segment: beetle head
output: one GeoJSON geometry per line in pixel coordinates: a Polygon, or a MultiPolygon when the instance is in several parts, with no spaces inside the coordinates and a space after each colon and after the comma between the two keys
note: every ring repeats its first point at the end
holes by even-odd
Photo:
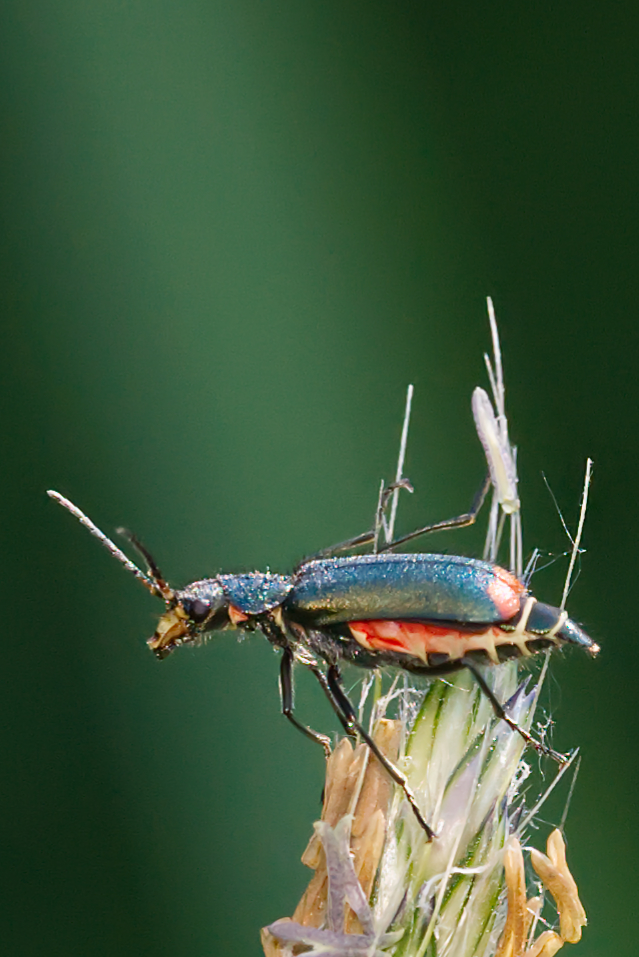
{"type": "Polygon", "coordinates": [[[228,626],[230,622],[228,611],[229,603],[219,582],[215,579],[207,579],[190,584],[184,589],[173,593],[173,598],[167,605],[167,610],[160,618],[155,634],[146,642],[159,659],[167,657],[170,652],[180,645],[190,643],[200,643],[205,633],[222,629],[228,626]]]}

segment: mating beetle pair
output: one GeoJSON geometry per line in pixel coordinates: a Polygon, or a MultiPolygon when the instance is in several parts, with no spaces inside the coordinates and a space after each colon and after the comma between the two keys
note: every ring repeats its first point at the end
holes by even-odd
{"type": "Polygon", "coordinates": [[[293,662],[298,661],[314,673],[347,733],[358,733],[402,790],[430,840],[434,835],[401,771],[384,756],[359,721],[341,681],[340,661],[348,661],[368,669],[389,665],[419,674],[438,676],[464,667],[470,670],[498,716],[538,750],[562,762],[566,759],[537,741],[511,719],[493,693],[478,666],[530,655],[554,645],[578,645],[594,656],[600,649],[563,610],[538,602],[515,575],[490,562],[455,556],[391,552],[399,545],[432,531],[473,524],[489,486],[488,481],[467,514],[420,529],[380,547],[372,554],[335,557],[337,553],[377,542],[377,529],[354,538],[301,563],[291,575],[263,573],[221,575],[196,581],[177,591],[168,585],[148,551],[130,533],[124,533],[148,562],[148,574],[141,571],[84,513],[57,492],[47,493],[70,512],[167,607],[148,646],[162,659],[180,645],[200,643],[215,633],[231,628],[260,632],[281,651],[280,681],[283,714],[300,730],[330,753],[328,737],[300,723],[293,712],[293,662]]]}

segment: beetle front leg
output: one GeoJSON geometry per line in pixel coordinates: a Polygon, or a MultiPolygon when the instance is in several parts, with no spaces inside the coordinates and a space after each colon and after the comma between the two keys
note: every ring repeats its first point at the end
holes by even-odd
{"type": "Polygon", "coordinates": [[[280,687],[283,715],[299,730],[307,737],[321,745],[327,759],[331,754],[331,745],[330,740],[327,736],[316,731],[298,721],[293,712],[293,677],[292,673],[293,653],[290,648],[284,647],[280,667],[280,687]]]}
{"type": "Polygon", "coordinates": [[[519,734],[527,744],[531,745],[536,751],[552,758],[561,766],[565,765],[568,760],[567,756],[553,750],[532,736],[529,732],[514,721],[506,712],[503,706],[496,697],[479,670],[473,661],[467,658],[462,658],[461,662],[472,674],[481,690],[488,699],[497,717],[505,722],[511,729],[519,734]]]}
{"type": "Polygon", "coordinates": [[[365,730],[359,721],[354,708],[344,691],[341,681],[341,676],[338,666],[334,664],[329,666],[327,674],[328,696],[337,713],[352,731],[357,732],[394,782],[400,786],[418,822],[425,832],[428,841],[432,841],[436,834],[424,818],[419,807],[415,796],[408,784],[406,777],[381,751],[375,742],[365,730]]]}

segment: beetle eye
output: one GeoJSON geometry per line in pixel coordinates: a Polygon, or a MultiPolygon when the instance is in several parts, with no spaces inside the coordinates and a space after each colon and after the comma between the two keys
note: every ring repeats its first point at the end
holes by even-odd
{"type": "Polygon", "coordinates": [[[193,622],[198,623],[202,623],[207,617],[211,609],[210,603],[201,599],[197,599],[197,598],[185,604],[185,611],[193,622]]]}

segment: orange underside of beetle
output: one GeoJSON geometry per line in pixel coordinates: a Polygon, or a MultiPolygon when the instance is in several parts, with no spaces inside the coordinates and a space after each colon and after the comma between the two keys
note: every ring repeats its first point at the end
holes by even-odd
{"type": "Polygon", "coordinates": [[[499,645],[512,643],[513,638],[512,633],[503,632],[499,627],[493,626],[476,633],[456,630],[447,626],[440,626],[422,622],[387,620],[350,621],[349,627],[354,639],[363,647],[372,651],[390,651],[408,654],[428,663],[427,655],[431,653],[446,654],[453,660],[461,658],[471,650],[485,650],[493,661],[499,661],[495,648],[499,645]]]}

